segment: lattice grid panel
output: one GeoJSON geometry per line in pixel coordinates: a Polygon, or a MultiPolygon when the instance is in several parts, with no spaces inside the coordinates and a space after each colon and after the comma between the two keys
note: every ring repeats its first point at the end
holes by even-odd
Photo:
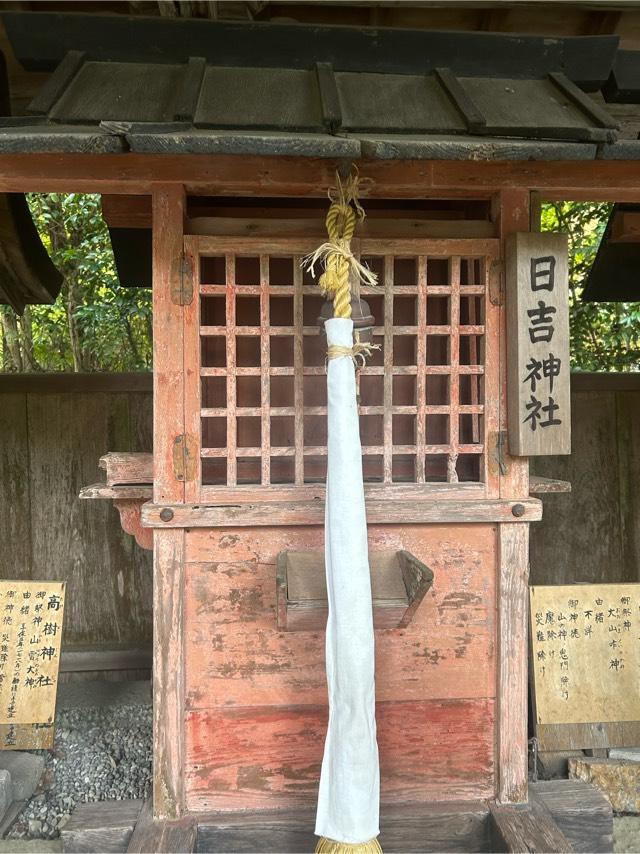
{"type": "MultiPolygon", "coordinates": [[[[326,474],[326,401],[325,344],[316,324],[323,300],[314,281],[301,268],[302,255],[226,255],[200,257],[201,425],[202,484],[244,485],[301,484],[322,481],[326,474]]],[[[484,257],[414,255],[409,257],[386,254],[363,258],[379,277],[380,287],[362,290],[375,316],[374,342],[382,345],[359,375],[360,417],[364,475],[366,482],[408,483],[479,481],[483,478],[485,310],[488,265],[484,257]]]]}

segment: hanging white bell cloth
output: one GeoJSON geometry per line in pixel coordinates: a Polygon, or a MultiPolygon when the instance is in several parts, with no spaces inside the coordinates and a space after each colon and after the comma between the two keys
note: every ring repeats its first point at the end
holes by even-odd
{"type": "MultiPolygon", "coordinates": [[[[328,405],[328,465],[325,519],[325,559],[329,609],[326,636],[326,665],[329,701],[329,721],[322,766],[315,833],[338,842],[359,843],[371,840],[379,835],[379,769],[375,714],[375,666],[373,620],[361,454],[354,365],[351,356],[329,359],[327,373],[328,405]]],[[[328,345],[353,346],[353,320],[344,318],[331,318],[325,324],[328,345]]]]}

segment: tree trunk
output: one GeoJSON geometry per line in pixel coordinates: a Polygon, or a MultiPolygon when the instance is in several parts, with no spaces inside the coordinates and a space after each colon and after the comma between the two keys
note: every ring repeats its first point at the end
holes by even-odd
{"type": "Polygon", "coordinates": [[[22,351],[24,370],[29,372],[41,370],[33,353],[33,338],[32,319],[30,306],[27,305],[20,320],[22,351]]]}
{"type": "Polygon", "coordinates": [[[73,366],[74,372],[82,372],[84,368],[82,348],[78,329],[75,320],[74,312],[77,307],[75,297],[75,283],[72,276],[67,277],[66,298],[66,305],[68,325],[73,362],[73,366]]]}
{"type": "Polygon", "coordinates": [[[4,307],[0,309],[5,346],[10,359],[10,370],[21,373],[24,369],[20,343],[20,336],[15,313],[9,307],[4,307]]]}
{"type": "Polygon", "coordinates": [[[136,368],[139,369],[142,367],[142,361],[139,349],[136,343],[131,324],[126,316],[124,320],[126,334],[135,362],[136,368]]]}

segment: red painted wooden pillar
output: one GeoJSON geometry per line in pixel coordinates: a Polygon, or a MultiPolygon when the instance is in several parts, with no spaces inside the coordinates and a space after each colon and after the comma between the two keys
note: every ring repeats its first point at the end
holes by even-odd
{"type": "MultiPolygon", "coordinates": [[[[155,188],[153,195],[153,322],[154,418],[154,503],[183,503],[185,499],[184,481],[177,478],[174,464],[175,440],[184,433],[183,307],[176,295],[180,288],[185,202],[184,188],[179,185],[155,188]]],[[[153,743],[154,778],[153,787],[154,815],[159,818],[176,818],[184,811],[184,658],[183,654],[184,530],[175,529],[154,531],[154,586],[153,743]]]]}

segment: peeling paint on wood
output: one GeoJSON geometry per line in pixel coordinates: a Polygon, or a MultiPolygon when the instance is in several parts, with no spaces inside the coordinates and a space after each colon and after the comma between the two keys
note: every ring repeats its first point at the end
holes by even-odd
{"type": "MultiPolygon", "coordinates": [[[[185,627],[186,777],[187,809],[234,809],[288,806],[313,800],[325,732],[326,688],[323,632],[278,632],[276,617],[276,560],[280,551],[319,549],[324,535],[321,527],[279,528],[186,531],[185,627]]],[[[494,794],[493,758],[494,732],[493,708],[496,691],[496,627],[495,620],[497,527],[488,525],[373,526],[368,530],[371,550],[408,549],[434,571],[434,584],[405,629],[377,630],[377,697],[379,704],[379,728],[385,797],[401,800],[447,799],[494,794]]]]}
{"type": "MultiPolygon", "coordinates": [[[[213,710],[189,713],[186,720],[187,808],[194,811],[284,808],[313,803],[316,797],[326,728],[327,708],[315,706],[290,706],[213,710]]],[[[493,700],[459,700],[377,703],[377,718],[383,803],[456,800],[474,797],[487,798],[494,794],[493,742],[493,700]]]]}

